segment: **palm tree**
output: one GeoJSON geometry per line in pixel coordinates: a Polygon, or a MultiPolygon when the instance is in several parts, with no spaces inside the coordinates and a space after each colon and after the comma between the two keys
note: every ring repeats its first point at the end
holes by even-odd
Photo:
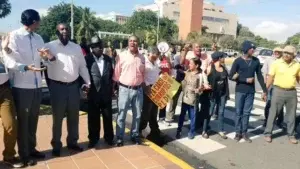
{"type": "Polygon", "coordinates": [[[4,18],[5,17],[11,13],[11,5],[9,1],[7,0],[1,0],[0,3],[0,18],[4,18]]]}
{"type": "Polygon", "coordinates": [[[91,37],[95,35],[97,30],[96,31],[95,24],[95,20],[96,20],[95,16],[95,12],[91,12],[90,9],[91,8],[84,8],[82,11],[82,18],[80,24],[79,22],[79,27],[77,33],[77,38],[80,42],[83,37],[87,39],[87,40],[91,39],[91,37]]]}

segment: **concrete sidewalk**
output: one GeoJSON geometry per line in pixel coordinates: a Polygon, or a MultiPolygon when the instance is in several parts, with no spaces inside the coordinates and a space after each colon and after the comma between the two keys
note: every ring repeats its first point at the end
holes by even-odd
{"type": "MultiPolygon", "coordinates": [[[[111,147],[106,145],[102,138],[96,148],[92,149],[88,149],[88,140],[87,119],[86,115],[80,116],[80,137],[79,144],[86,150],[77,154],[68,150],[66,147],[66,138],[67,134],[66,127],[66,119],[63,124],[62,140],[63,144],[62,157],[57,158],[53,158],[51,154],[52,149],[50,144],[52,132],[52,115],[41,115],[39,121],[37,136],[37,149],[45,153],[46,153],[46,159],[38,162],[37,166],[27,168],[34,169],[105,169],[144,169],[148,168],[155,169],[178,169],[182,168],[187,169],[192,168],[188,164],[169,153],[152,143],[146,140],[144,145],[131,145],[129,137],[125,138],[125,147],[111,147]]],[[[8,167],[1,162],[0,163],[0,169],[7,169],[8,167]]],[[[0,138],[3,139],[3,130],[1,125],[0,134],[0,138]]],[[[0,151],[3,151],[3,140],[0,143],[0,151]]],[[[103,133],[101,129],[101,138],[103,137],[103,133]]],[[[3,158],[1,154],[0,156],[1,160],[3,158]]]]}

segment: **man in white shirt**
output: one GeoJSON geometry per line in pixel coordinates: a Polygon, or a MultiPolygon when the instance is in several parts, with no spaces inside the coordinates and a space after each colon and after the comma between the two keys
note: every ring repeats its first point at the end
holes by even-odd
{"type": "Polygon", "coordinates": [[[159,75],[161,71],[159,66],[156,61],[158,58],[160,53],[157,47],[149,47],[148,50],[148,55],[145,59],[145,73],[144,78],[145,86],[143,104],[142,112],[141,116],[140,127],[139,131],[141,136],[142,136],[142,132],[147,126],[149,122],[149,124],[151,131],[149,135],[146,137],[157,144],[159,144],[160,138],[160,133],[159,126],[157,121],[158,107],[147,95],[148,91],[149,93],[153,84],[154,85],[159,78],[159,75]]]}
{"type": "MultiPolygon", "coordinates": [[[[42,85],[41,73],[33,71],[19,72],[21,71],[11,69],[12,75],[11,79],[13,88],[13,94],[16,105],[18,124],[18,148],[20,157],[24,166],[36,165],[36,161],[31,158],[43,158],[46,156],[35,149],[36,145],[36,133],[41,99],[42,97],[42,93],[41,89],[42,85]]],[[[32,65],[37,68],[40,68],[41,59],[39,50],[45,45],[40,35],[33,32],[39,27],[40,17],[37,11],[30,9],[24,11],[21,16],[21,23],[25,26],[10,33],[9,46],[3,50],[7,53],[12,53],[8,56],[15,61],[17,65],[32,65]]],[[[23,69],[28,70],[29,66],[24,66],[23,69]]]]}
{"type": "Polygon", "coordinates": [[[90,77],[86,66],[86,62],[82,52],[80,46],[70,41],[69,38],[70,34],[68,26],[65,24],[59,24],[57,27],[57,33],[58,39],[48,43],[46,46],[54,57],[53,61],[47,65],[48,75],[50,83],[50,87],[49,88],[51,97],[51,101],[53,112],[53,124],[52,128],[53,136],[51,143],[53,148],[52,152],[53,156],[60,156],[60,151],[62,147],[61,137],[62,131],[62,125],[63,119],[66,112],[67,120],[67,131],[68,129],[67,145],[69,149],[77,151],[82,151],[83,149],[79,147],[77,142],[79,138],[78,128],[79,122],[79,115],[80,95],[79,88],[80,88],[78,79],[80,75],[85,82],[84,89],[87,93],[90,83],[90,77]]]}

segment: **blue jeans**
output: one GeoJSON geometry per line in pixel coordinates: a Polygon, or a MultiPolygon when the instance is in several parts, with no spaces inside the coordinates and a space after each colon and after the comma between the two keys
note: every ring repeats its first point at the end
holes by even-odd
{"type": "Polygon", "coordinates": [[[125,122],[127,113],[131,104],[132,114],[131,137],[135,137],[139,136],[139,126],[140,122],[141,112],[143,101],[143,89],[141,88],[137,89],[137,90],[126,88],[122,86],[119,86],[118,107],[118,113],[117,120],[116,133],[117,139],[119,139],[123,140],[124,135],[125,131],[125,122]]]}
{"type": "Polygon", "coordinates": [[[218,113],[219,131],[220,132],[224,132],[224,115],[226,99],[226,95],[223,95],[223,96],[215,98],[210,100],[209,118],[207,119],[205,119],[203,129],[204,132],[207,132],[207,128],[209,124],[210,120],[210,117],[214,114],[215,110],[215,108],[217,109],[216,112],[218,113]]]}
{"type": "Polygon", "coordinates": [[[182,103],[181,109],[181,113],[179,118],[178,127],[177,131],[180,132],[182,131],[183,124],[185,119],[186,112],[188,111],[189,116],[190,120],[190,128],[189,135],[190,135],[194,136],[195,134],[195,118],[196,114],[195,116],[196,111],[195,110],[195,106],[187,105],[189,104],[182,103]]]}
{"type": "Polygon", "coordinates": [[[249,121],[251,111],[253,107],[254,97],[254,93],[244,93],[236,92],[235,98],[236,102],[235,103],[236,111],[236,115],[235,126],[236,134],[246,134],[247,132],[249,121]]]}

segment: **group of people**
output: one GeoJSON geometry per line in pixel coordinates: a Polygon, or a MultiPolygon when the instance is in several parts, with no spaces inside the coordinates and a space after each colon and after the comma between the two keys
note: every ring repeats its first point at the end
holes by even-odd
{"type": "Polygon", "coordinates": [[[109,145],[124,146],[124,139],[127,110],[132,109],[132,124],[130,132],[131,141],[138,145],[142,143],[142,132],[149,124],[151,131],[147,138],[159,144],[163,142],[163,136],[159,128],[157,117],[161,120],[170,123],[174,120],[175,110],[181,93],[183,93],[181,111],[178,123],[176,138],[180,138],[186,112],[188,112],[190,120],[190,130],[188,134],[188,139],[194,139],[197,130],[202,129],[202,138],[209,138],[210,122],[211,116],[218,111],[219,133],[222,139],[227,139],[224,127],[224,113],[226,102],[229,98],[229,90],[228,79],[236,81],[236,134],[235,138],[238,142],[242,138],[251,143],[251,139],[247,135],[248,123],[254,100],[255,88],[255,73],[263,90],[262,99],[267,101],[265,139],[270,143],[274,120],[281,112],[286,105],[287,129],[290,142],[296,144],[295,131],[295,119],[297,104],[296,84],[299,80],[300,74],[300,64],[294,61],[296,51],[293,46],[287,46],[283,49],[278,48],[274,49],[274,61],[267,62],[262,70],[266,77],[264,81],[259,60],[252,56],[256,47],[251,41],[245,41],[242,46],[243,56],[236,58],[229,73],[224,63],[225,54],[217,51],[216,45],[212,46],[214,52],[211,56],[201,53],[201,43],[185,44],[179,56],[173,50],[167,55],[161,55],[159,50],[156,46],[149,47],[148,52],[145,56],[139,53],[138,46],[138,37],[130,36],[128,40],[128,49],[119,54],[114,62],[111,57],[103,53],[104,47],[103,42],[97,35],[88,40],[88,45],[85,49],[90,51],[84,56],[82,47],[70,41],[70,34],[68,26],[62,23],[57,25],[56,31],[57,39],[45,44],[41,36],[35,33],[40,23],[40,17],[37,11],[30,9],[24,11],[21,16],[23,27],[10,33],[2,42],[3,64],[8,72],[0,74],[0,88],[1,109],[0,113],[4,129],[4,144],[3,161],[15,167],[31,166],[36,164],[35,158],[45,158],[44,154],[36,149],[36,135],[41,98],[42,77],[40,72],[47,69],[47,80],[53,113],[52,138],[51,142],[53,156],[60,156],[62,145],[61,139],[63,118],[66,117],[68,135],[66,139],[68,149],[75,151],[83,151],[78,142],[80,89],[87,95],[88,113],[89,148],[95,147],[100,139],[100,115],[102,115],[104,130],[104,140],[109,145]],[[162,73],[166,73],[182,84],[170,103],[168,109],[158,110],[157,105],[148,97],[152,88],[162,73]],[[112,98],[118,88],[118,109],[116,134],[113,130],[112,107],[112,98]],[[14,148],[17,141],[20,159],[16,158],[14,148]],[[47,67],[41,67],[41,63],[47,67]]]}

